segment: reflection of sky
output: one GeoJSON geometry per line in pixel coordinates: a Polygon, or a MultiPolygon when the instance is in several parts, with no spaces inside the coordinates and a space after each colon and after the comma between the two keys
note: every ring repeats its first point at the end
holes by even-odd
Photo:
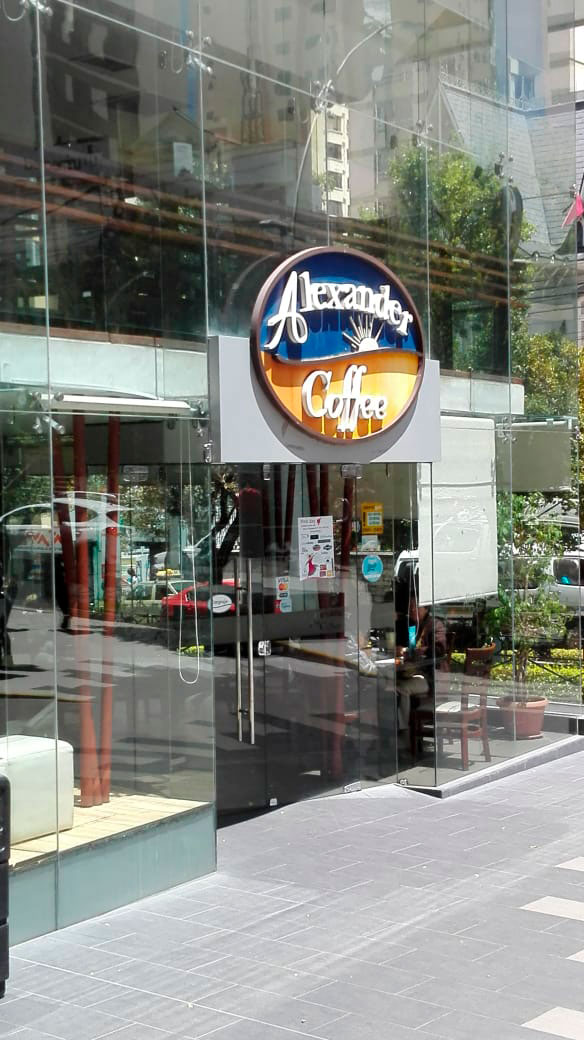
{"type": "MultiPolygon", "coordinates": [[[[309,328],[309,339],[303,344],[297,344],[290,341],[285,327],[276,352],[277,357],[291,361],[303,361],[333,356],[356,356],[351,345],[341,334],[346,331],[354,336],[354,330],[350,322],[351,316],[357,325],[366,321],[370,316],[364,313],[332,309],[303,313],[309,328]]],[[[331,254],[318,254],[298,264],[295,269],[298,273],[308,270],[312,283],[327,281],[339,284],[351,283],[370,287],[377,293],[381,284],[387,284],[383,276],[365,261],[351,255],[337,256],[337,263],[342,264],[342,272],[331,276],[331,254]]],[[[273,289],[268,300],[260,333],[260,345],[262,349],[273,335],[274,327],[267,327],[266,319],[278,312],[282,291],[290,275],[289,270],[273,289]]],[[[378,341],[379,348],[396,348],[415,351],[417,346],[411,326],[407,337],[400,337],[386,321],[378,341]]],[[[400,300],[403,308],[407,310],[407,305],[390,279],[391,298],[400,300]]],[[[373,335],[379,330],[380,319],[374,318],[373,335]]]]}

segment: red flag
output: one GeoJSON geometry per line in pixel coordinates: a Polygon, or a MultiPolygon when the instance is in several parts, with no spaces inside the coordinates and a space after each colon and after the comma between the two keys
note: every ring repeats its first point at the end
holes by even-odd
{"type": "Polygon", "coordinates": [[[566,227],[570,225],[584,214],[584,202],[581,195],[578,193],[575,197],[563,221],[562,227],[566,227]]]}

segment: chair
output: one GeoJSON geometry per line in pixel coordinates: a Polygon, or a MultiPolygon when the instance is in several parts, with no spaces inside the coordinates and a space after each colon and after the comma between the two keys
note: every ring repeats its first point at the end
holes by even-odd
{"type": "Polygon", "coordinates": [[[489,740],[487,710],[488,680],[491,671],[495,649],[495,644],[479,648],[469,648],[466,652],[463,680],[459,698],[437,701],[435,711],[425,704],[412,713],[412,739],[415,748],[424,735],[434,734],[435,726],[438,751],[442,752],[444,741],[460,739],[462,768],[465,772],[469,768],[469,738],[481,739],[485,762],[491,762],[489,740]]]}

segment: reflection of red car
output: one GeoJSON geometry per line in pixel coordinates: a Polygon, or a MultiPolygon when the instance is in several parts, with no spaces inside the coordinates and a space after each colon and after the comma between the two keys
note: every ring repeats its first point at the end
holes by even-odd
{"type": "MultiPolygon", "coordinates": [[[[208,616],[210,611],[209,584],[205,582],[198,585],[195,592],[195,586],[191,586],[171,595],[164,597],[161,601],[161,617],[176,620],[180,616],[181,608],[183,618],[195,617],[195,613],[199,616],[208,616]]],[[[216,616],[228,615],[235,613],[234,591],[234,580],[225,579],[222,583],[221,592],[217,592],[212,595],[212,613],[216,616]]]]}

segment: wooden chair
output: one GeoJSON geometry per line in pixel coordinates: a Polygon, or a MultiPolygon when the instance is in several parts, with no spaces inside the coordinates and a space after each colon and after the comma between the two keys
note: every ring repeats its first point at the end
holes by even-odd
{"type": "Polygon", "coordinates": [[[437,701],[435,711],[425,704],[413,712],[413,730],[412,737],[416,747],[422,736],[433,734],[435,728],[438,752],[442,753],[444,741],[460,740],[462,768],[465,772],[469,766],[469,739],[481,739],[485,762],[491,762],[489,740],[487,710],[488,680],[491,671],[495,649],[495,644],[480,648],[468,648],[466,653],[462,686],[459,697],[437,701]]]}

